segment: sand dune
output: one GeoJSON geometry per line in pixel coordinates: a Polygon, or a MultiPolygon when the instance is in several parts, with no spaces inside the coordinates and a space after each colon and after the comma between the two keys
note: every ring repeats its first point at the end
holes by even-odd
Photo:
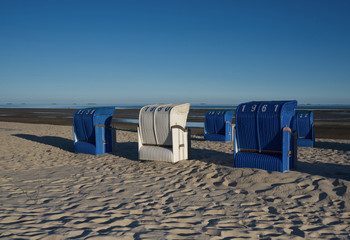
{"type": "Polygon", "coordinates": [[[2,122],[0,126],[1,151],[0,162],[0,238],[5,239],[150,239],[228,239],[232,237],[258,239],[322,239],[349,239],[350,231],[350,140],[337,140],[317,139],[315,148],[298,148],[299,161],[297,170],[282,173],[253,169],[236,169],[232,167],[232,143],[205,142],[202,136],[194,135],[192,139],[191,159],[174,164],[161,162],[138,162],[137,143],[137,133],[130,131],[117,131],[117,149],[111,154],[96,156],[73,153],[72,129],[67,126],[40,125],[2,122]]]}

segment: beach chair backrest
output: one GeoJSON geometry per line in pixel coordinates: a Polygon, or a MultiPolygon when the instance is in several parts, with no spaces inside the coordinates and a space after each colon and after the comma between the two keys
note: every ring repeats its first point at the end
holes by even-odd
{"type": "Polygon", "coordinates": [[[208,111],[210,112],[206,112],[205,119],[205,131],[208,133],[216,133],[215,121],[216,119],[216,112],[214,111],[208,111]]]}
{"type": "Polygon", "coordinates": [[[259,149],[263,150],[274,151],[282,151],[282,138],[281,123],[280,118],[281,114],[280,112],[283,106],[281,103],[272,102],[268,103],[269,102],[264,102],[259,105],[257,116],[258,120],[258,135],[259,149]]]}
{"type": "Polygon", "coordinates": [[[264,101],[262,102],[251,102],[240,104],[236,111],[236,124],[237,144],[240,149],[264,151],[282,151],[282,130],[284,126],[290,128],[292,119],[295,113],[295,110],[297,103],[296,101],[264,101]]]}
{"type": "Polygon", "coordinates": [[[210,111],[206,113],[205,118],[205,132],[209,134],[211,133],[220,134],[225,134],[226,128],[226,122],[232,122],[233,114],[233,110],[223,110],[219,111],[210,111]]]}
{"type": "Polygon", "coordinates": [[[155,113],[154,121],[155,123],[155,130],[154,128],[157,144],[158,145],[165,145],[170,146],[172,145],[171,124],[171,117],[173,117],[172,109],[177,105],[173,104],[165,104],[167,105],[162,105],[158,107],[155,113]]]}
{"type": "Polygon", "coordinates": [[[154,128],[154,115],[156,111],[156,110],[159,105],[150,105],[142,108],[141,108],[139,116],[139,124],[141,132],[142,140],[143,144],[153,145],[157,145],[154,128]]]}
{"type": "Polygon", "coordinates": [[[307,138],[311,138],[311,131],[313,124],[313,112],[311,111],[297,111],[296,115],[297,127],[298,137],[307,138]]]}
{"type": "Polygon", "coordinates": [[[237,107],[235,119],[236,123],[237,145],[239,149],[258,150],[259,148],[258,144],[257,125],[257,112],[260,102],[249,102],[241,104],[237,107]]]}
{"type": "Polygon", "coordinates": [[[77,139],[87,141],[94,141],[95,139],[94,127],[93,122],[94,113],[93,109],[80,109],[75,112],[73,119],[73,123],[75,132],[77,139]]]}
{"type": "Polygon", "coordinates": [[[216,112],[215,127],[216,133],[221,134],[225,134],[225,111],[218,111],[216,112]]]}
{"type": "Polygon", "coordinates": [[[146,106],[140,109],[139,121],[142,143],[145,145],[172,146],[172,139],[171,128],[176,125],[185,128],[190,105],[188,102],[184,104],[161,104],[146,106]]]}
{"type": "Polygon", "coordinates": [[[262,102],[259,108],[258,115],[258,126],[259,146],[261,150],[272,151],[282,151],[282,131],[283,127],[291,128],[292,123],[292,119],[294,115],[296,106],[297,105],[296,101],[274,101],[270,102],[262,102]]]}

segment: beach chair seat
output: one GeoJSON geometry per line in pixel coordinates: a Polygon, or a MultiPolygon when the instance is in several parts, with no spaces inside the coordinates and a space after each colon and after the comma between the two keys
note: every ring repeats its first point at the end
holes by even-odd
{"type": "Polygon", "coordinates": [[[235,167],[240,168],[256,168],[263,169],[271,171],[279,171],[281,170],[280,166],[282,165],[282,155],[278,154],[269,154],[259,153],[243,152],[239,152],[236,154],[235,161],[235,167]],[[249,161],[246,160],[249,159],[249,161]]]}
{"type": "Polygon", "coordinates": [[[291,130],[292,121],[297,103],[296,101],[267,101],[259,102],[255,101],[241,104],[237,107],[236,114],[236,122],[234,130],[234,167],[247,168],[257,168],[272,171],[278,171],[282,172],[291,169],[295,167],[297,158],[296,147],[296,133],[291,130]]]}
{"type": "Polygon", "coordinates": [[[314,131],[313,116],[313,112],[311,111],[297,111],[295,116],[296,118],[296,126],[298,137],[297,141],[297,145],[301,147],[314,147],[315,141],[314,131]]]}
{"type": "Polygon", "coordinates": [[[159,104],[146,106],[141,108],[139,116],[138,139],[139,159],[142,160],[165,161],[174,163],[188,158],[190,143],[189,137],[190,137],[189,131],[186,127],[186,121],[190,106],[189,102],[184,104],[159,104]]]}
{"type": "Polygon", "coordinates": [[[113,147],[115,143],[115,129],[110,127],[115,108],[113,107],[100,107],[98,108],[92,108],[80,109],[75,112],[73,118],[73,127],[74,149],[76,153],[83,153],[95,155],[99,155],[107,152],[111,152],[113,147]]]}
{"type": "Polygon", "coordinates": [[[233,129],[232,120],[234,112],[233,110],[228,110],[224,111],[211,111],[207,112],[205,116],[204,133],[204,139],[210,141],[222,141],[226,142],[228,141],[232,141],[232,137],[233,129]]]}

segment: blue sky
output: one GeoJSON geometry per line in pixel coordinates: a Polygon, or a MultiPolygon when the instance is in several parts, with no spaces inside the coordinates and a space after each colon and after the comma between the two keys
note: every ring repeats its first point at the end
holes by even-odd
{"type": "Polygon", "coordinates": [[[165,102],[183,102],[215,104],[237,104],[245,101],[295,99],[301,104],[350,104],[350,1],[309,0],[291,1],[235,1],[223,0],[219,1],[187,0],[139,1],[128,0],[120,1],[31,0],[0,0],[0,103],[36,103],[81,104],[93,102],[100,104],[145,104],[165,102]]]}

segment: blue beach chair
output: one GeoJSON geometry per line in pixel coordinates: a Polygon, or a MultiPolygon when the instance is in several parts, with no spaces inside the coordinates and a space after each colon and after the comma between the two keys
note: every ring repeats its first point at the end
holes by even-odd
{"type": "Polygon", "coordinates": [[[298,146],[305,147],[314,147],[315,141],[314,133],[313,116],[313,112],[311,111],[297,111],[295,116],[296,118],[296,126],[298,137],[297,142],[298,146]]]}
{"type": "Polygon", "coordinates": [[[266,101],[259,102],[255,101],[241,104],[237,107],[236,114],[236,122],[234,136],[234,167],[243,168],[257,168],[272,171],[278,171],[282,172],[294,168],[297,160],[296,135],[291,129],[292,121],[295,111],[297,105],[297,101],[266,101]]]}
{"type": "Polygon", "coordinates": [[[112,139],[115,143],[115,132],[110,126],[114,112],[115,108],[113,107],[100,107],[98,108],[89,108],[77,110],[74,114],[73,121],[73,126],[74,148],[76,153],[83,153],[97,155],[112,151],[113,144],[112,139]]]}
{"type": "Polygon", "coordinates": [[[214,141],[232,141],[232,137],[233,129],[232,122],[234,111],[232,110],[229,110],[225,111],[210,111],[206,113],[205,117],[204,134],[204,138],[205,140],[214,141]]]}

